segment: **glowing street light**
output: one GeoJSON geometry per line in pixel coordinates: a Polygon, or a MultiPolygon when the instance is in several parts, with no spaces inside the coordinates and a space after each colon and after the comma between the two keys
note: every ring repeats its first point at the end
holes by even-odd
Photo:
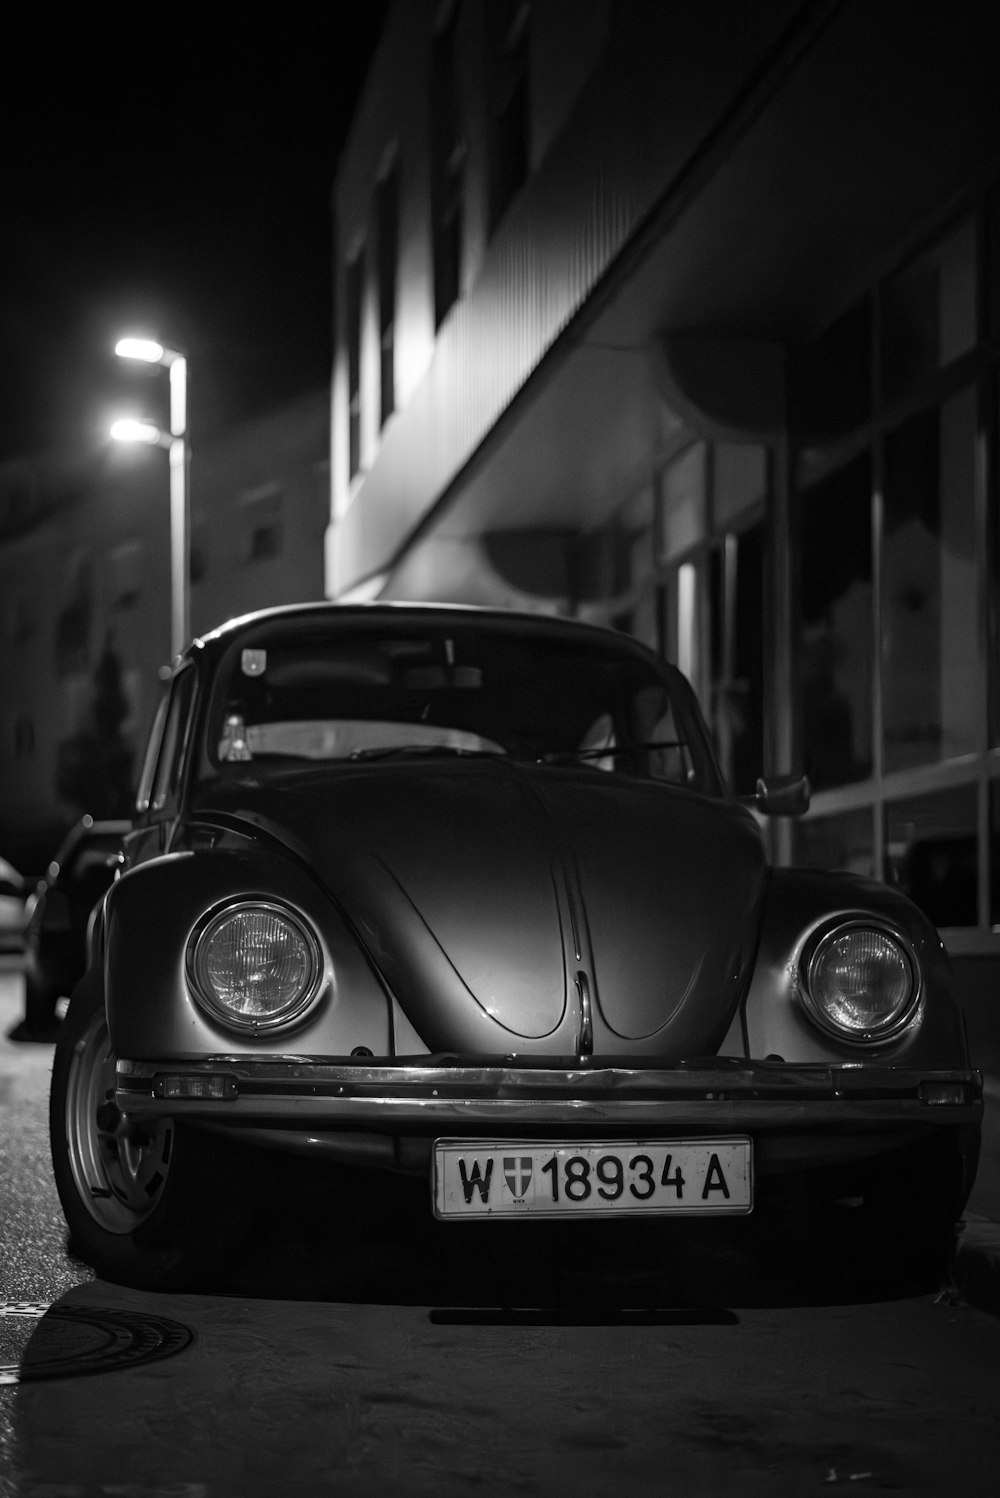
{"type": "Polygon", "coordinates": [[[152,421],[122,418],[111,426],[111,435],[115,440],[165,446],[169,452],[170,484],[171,586],[171,656],[178,655],[189,639],[189,597],[190,457],[187,435],[187,361],[183,354],[150,339],[126,337],[118,340],[114,352],[120,357],[167,366],[170,380],[170,433],[165,435],[152,421]]]}
{"type": "Polygon", "coordinates": [[[158,445],[169,444],[170,438],[164,436],[159,427],[151,422],[142,419],[122,418],[112,424],[110,431],[112,438],[118,441],[158,445]]]}

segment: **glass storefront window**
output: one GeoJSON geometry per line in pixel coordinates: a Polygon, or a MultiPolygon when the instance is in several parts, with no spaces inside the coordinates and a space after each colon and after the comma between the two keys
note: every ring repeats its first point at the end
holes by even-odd
{"type": "Polygon", "coordinates": [[[975,550],[974,489],[976,398],[972,388],[960,392],[943,406],[918,414],[887,437],[883,557],[882,626],[884,764],[887,771],[933,762],[975,749],[979,714],[986,693],[977,622],[977,566],[975,550]]]}
{"type": "Polygon", "coordinates": [[[890,279],[884,289],[882,305],[882,399],[893,400],[914,390],[928,377],[976,345],[975,223],[970,217],[953,232],[890,279]]]}
{"type": "Polygon", "coordinates": [[[976,926],[978,919],[978,867],[976,833],[976,786],[968,785],[887,804],[887,880],[898,885],[939,928],[976,926]]]}
{"type": "Polygon", "coordinates": [[[696,564],[688,562],[682,564],[677,571],[675,600],[676,606],[676,664],[687,677],[698,694],[702,698],[701,681],[702,654],[701,649],[701,631],[699,627],[700,581],[696,564]]]}
{"type": "Polygon", "coordinates": [[[987,285],[988,323],[990,336],[994,340],[1000,338],[1000,183],[990,193],[987,202],[988,270],[987,285]]]}
{"type": "Polygon", "coordinates": [[[838,814],[812,818],[799,822],[796,827],[796,861],[806,867],[847,871],[867,878],[874,877],[873,812],[869,807],[838,814]]]}
{"type": "Polygon", "coordinates": [[[800,568],[798,659],[801,695],[804,766],[816,790],[863,779],[871,773],[873,624],[872,617],[871,478],[869,457],[865,454],[798,494],[798,525],[800,568]]]}
{"type": "Polygon", "coordinates": [[[711,718],[716,747],[725,780],[732,790],[740,794],[752,793],[763,768],[763,710],[764,524],[759,524],[741,533],[726,535],[710,554],[708,571],[709,611],[711,634],[711,718]]]}

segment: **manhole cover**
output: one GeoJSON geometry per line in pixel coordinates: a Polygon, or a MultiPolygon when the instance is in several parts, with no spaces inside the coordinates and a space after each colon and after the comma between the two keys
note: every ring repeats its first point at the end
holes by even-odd
{"type": "Polygon", "coordinates": [[[168,1318],[113,1308],[19,1302],[0,1303],[0,1320],[5,1331],[31,1328],[20,1358],[15,1362],[0,1363],[0,1385],[115,1370],[157,1361],[173,1355],[192,1343],[194,1333],[186,1326],[168,1318]]]}

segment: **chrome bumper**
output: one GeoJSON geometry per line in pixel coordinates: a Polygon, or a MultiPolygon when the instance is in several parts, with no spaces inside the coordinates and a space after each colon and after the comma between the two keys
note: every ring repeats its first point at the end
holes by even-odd
{"type": "Polygon", "coordinates": [[[220,1055],[189,1062],[117,1061],[117,1105],[133,1120],[167,1115],[215,1124],[252,1122],[392,1132],[520,1131],[551,1127],[563,1132],[612,1126],[670,1133],[678,1128],[771,1129],[918,1122],[928,1125],[977,1124],[982,1118],[982,1077],[977,1071],[906,1069],[859,1064],[821,1065],[717,1060],[657,1069],[619,1064],[526,1065],[520,1058],[405,1058],[390,1066],[376,1062],[332,1062],[324,1058],[220,1055]]]}

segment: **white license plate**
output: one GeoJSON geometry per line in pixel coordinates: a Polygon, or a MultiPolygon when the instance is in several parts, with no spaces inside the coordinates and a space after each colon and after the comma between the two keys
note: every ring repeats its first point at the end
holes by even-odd
{"type": "Polygon", "coordinates": [[[631,1141],[568,1143],[437,1139],[434,1148],[434,1216],[462,1220],[493,1218],[733,1214],[750,1213],[753,1203],[752,1148],[749,1137],[720,1139],[688,1139],[665,1142],[631,1141]]]}

